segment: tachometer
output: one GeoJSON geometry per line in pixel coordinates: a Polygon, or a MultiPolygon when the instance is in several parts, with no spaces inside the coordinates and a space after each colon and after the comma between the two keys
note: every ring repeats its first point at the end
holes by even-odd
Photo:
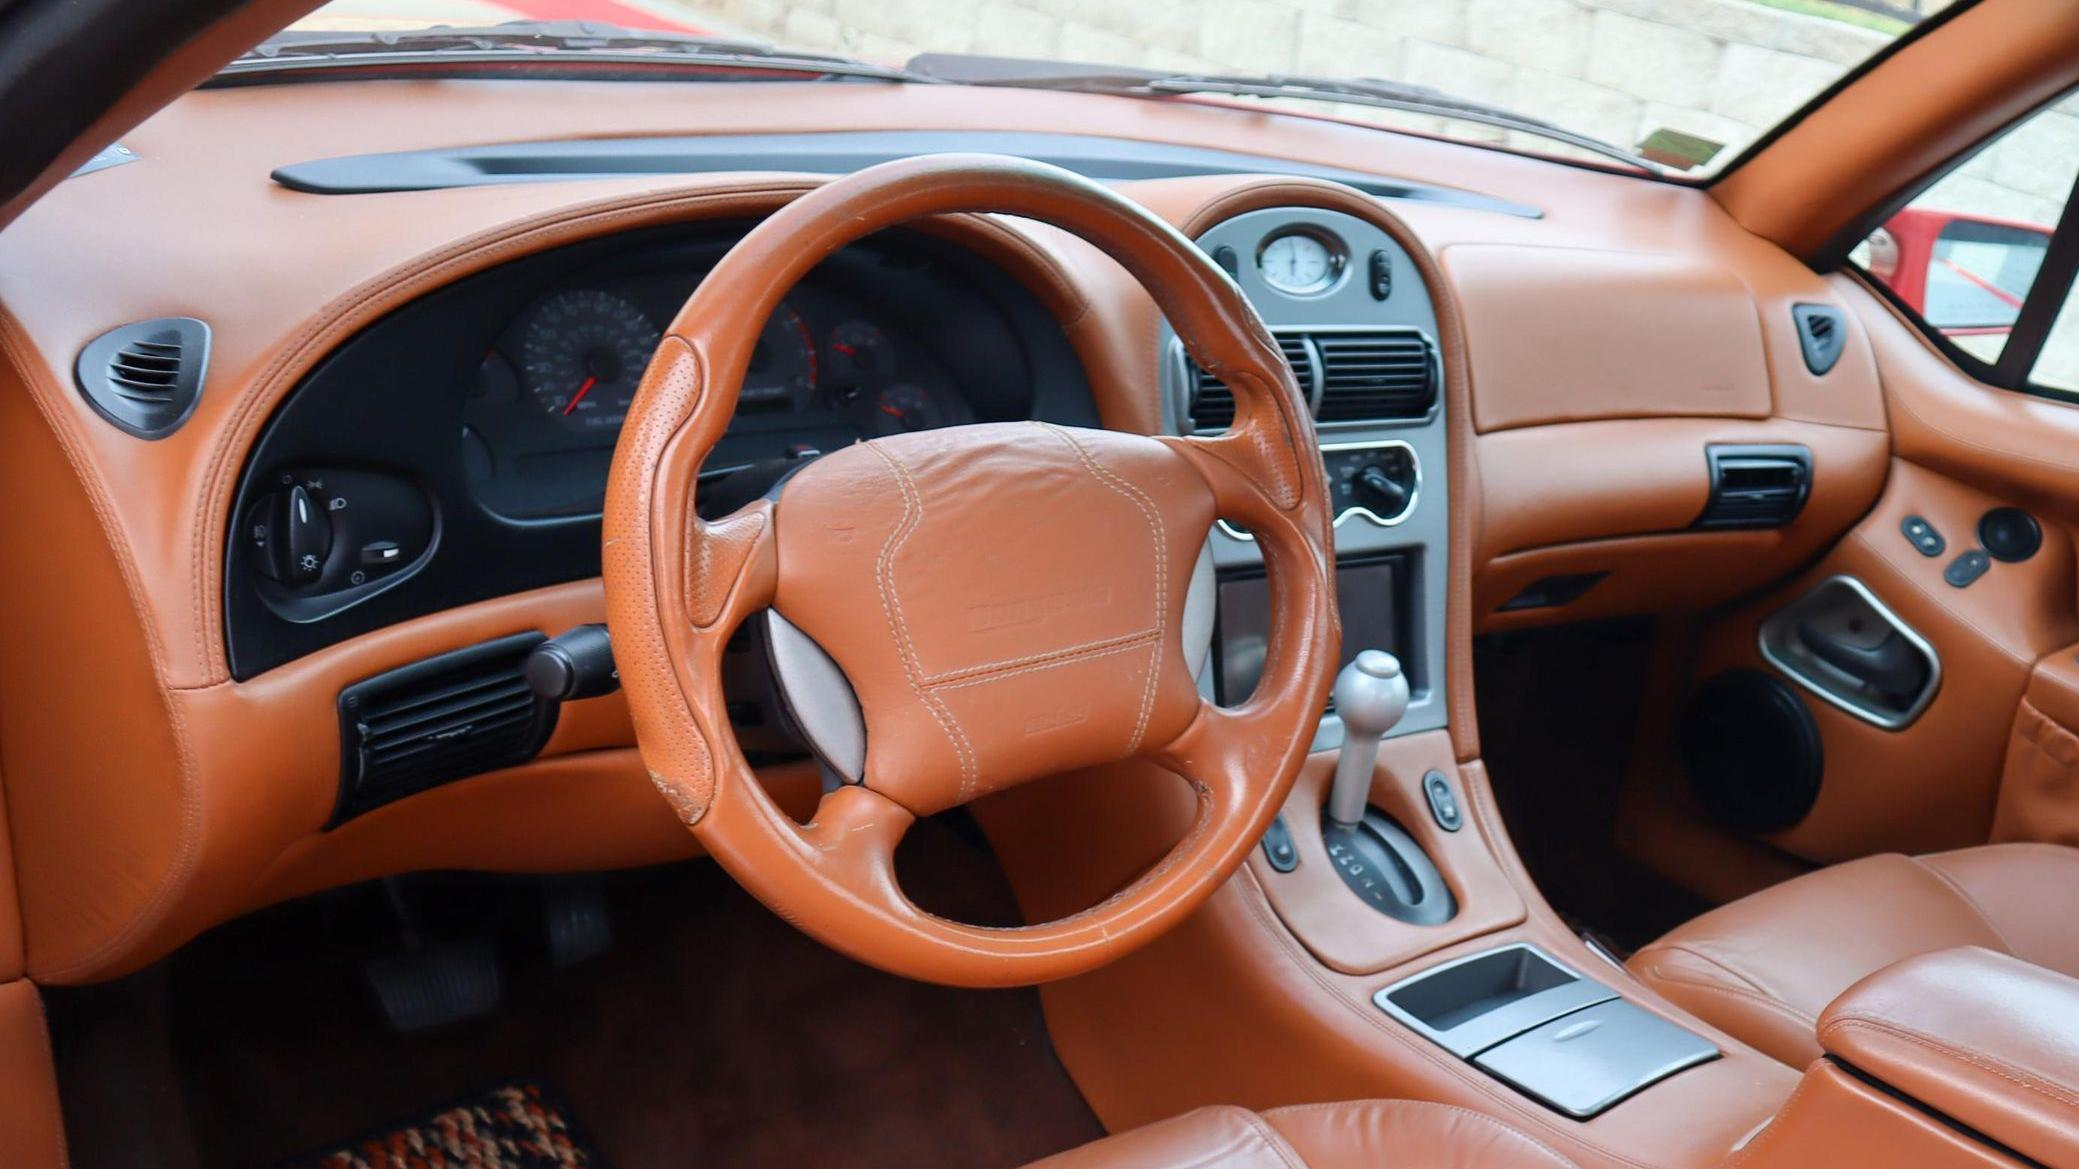
{"type": "Polygon", "coordinates": [[[640,308],[626,299],[599,290],[573,290],[556,295],[539,306],[526,326],[522,341],[521,366],[531,401],[559,424],[586,431],[618,428],[624,420],[641,377],[660,340],[660,330],[640,308]]]}

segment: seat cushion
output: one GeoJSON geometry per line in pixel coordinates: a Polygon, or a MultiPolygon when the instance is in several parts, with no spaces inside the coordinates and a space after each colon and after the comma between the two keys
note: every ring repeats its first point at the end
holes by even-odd
{"type": "Polygon", "coordinates": [[[1027,1169],[1396,1169],[1572,1169],[1572,1161],[1494,1118],[1464,1109],[1411,1101],[1361,1101],[1280,1108],[1260,1114],[1232,1106],[1209,1107],[1101,1140],[1036,1163],[1027,1169]]]}
{"type": "Polygon", "coordinates": [[[1919,857],[1882,855],[1833,866],[1775,886],[1700,916],[1638,952],[1627,965],[1631,972],[1670,1000],[1778,1060],[1801,1068],[1821,1055],[1816,1033],[1818,1016],[1833,999],[1862,978],[1905,958],[1964,945],[1996,950],[2069,975],[2079,976],[2079,917],[2070,913],[2070,898],[2079,891],[2079,850],[2054,845],[2002,844],[1919,857]]]}

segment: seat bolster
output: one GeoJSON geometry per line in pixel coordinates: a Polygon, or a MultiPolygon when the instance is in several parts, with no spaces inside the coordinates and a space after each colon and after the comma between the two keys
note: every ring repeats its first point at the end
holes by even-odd
{"type": "Polygon", "coordinates": [[[1996,928],[1947,875],[1915,859],[1889,853],[1835,865],[1761,891],[1696,918],[1638,952],[1627,965],[1636,976],[1684,1008],[1781,1061],[1801,1068],[1820,1054],[1813,1027],[1824,1006],[1861,978],[1904,957],[1960,946],[2007,949],[1996,928]]]}
{"type": "Polygon", "coordinates": [[[1265,1112],[1263,1118],[1296,1149],[1308,1169],[1573,1169],[1573,1163],[1554,1150],[1494,1117],[1460,1108],[1418,1101],[1379,1100],[1286,1107],[1265,1112]]]}
{"type": "Polygon", "coordinates": [[[1628,971],[1669,1001],[1784,1064],[1802,1068],[1821,1056],[1821,1049],[1815,1037],[1816,1017],[1762,991],[1733,970],[1665,938],[1635,955],[1627,964],[1628,971]]]}
{"type": "Polygon", "coordinates": [[[1230,1106],[1210,1106],[1099,1140],[1029,1165],[1028,1169],[1308,1169],[1300,1157],[1266,1121],[1249,1110],[1230,1106]]]}
{"type": "Polygon", "coordinates": [[[1998,933],[2005,944],[2000,948],[2026,961],[2079,979],[2079,927],[2071,907],[2074,894],[2079,892],[2079,849],[2061,845],[2034,843],[2006,843],[1922,856],[1920,862],[1949,880],[1998,933]]]}

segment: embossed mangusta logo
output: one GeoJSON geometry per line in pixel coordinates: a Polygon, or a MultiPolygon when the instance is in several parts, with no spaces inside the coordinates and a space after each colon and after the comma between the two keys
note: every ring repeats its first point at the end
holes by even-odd
{"type": "Polygon", "coordinates": [[[1031,736],[1066,728],[1086,721],[1089,711],[1088,705],[1078,705],[1039,713],[1027,717],[1022,724],[1024,734],[1031,736]]]}
{"type": "Polygon", "coordinates": [[[968,632],[979,633],[1043,622],[1068,613],[1101,608],[1112,601],[1111,585],[1094,585],[1003,602],[968,605],[966,609],[968,632]]]}

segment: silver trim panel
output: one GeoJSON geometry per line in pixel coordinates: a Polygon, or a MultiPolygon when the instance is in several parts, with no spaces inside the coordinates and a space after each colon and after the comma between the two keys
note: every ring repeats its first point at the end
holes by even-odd
{"type": "MultiPolygon", "coordinates": [[[[1942,683],[1942,663],[1936,648],[1879,599],[1859,578],[1843,573],[1824,580],[1797,599],[1774,612],[1762,622],[1757,634],[1758,649],[1765,661],[1798,686],[1840,710],[1889,732],[1901,730],[1915,722],[1931,703],[1942,683]],[[1903,711],[1882,711],[1865,705],[1826,686],[1808,672],[1808,664],[1783,651],[1790,642],[1797,617],[1829,589],[1849,589],[1876,616],[1924,656],[1929,664],[1929,679],[1913,703],[1903,711]]],[[[1831,669],[1815,659],[1811,664],[1823,669],[1831,669]]]]}
{"type": "MultiPolygon", "coordinates": [[[[1355,506],[1344,509],[1332,520],[1332,527],[1340,527],[1344,521],[1354,516],[1361,517],[1381,528],[1392,528],[1404,523],[1413,515],[1420,500],[1423,472],[1419,455],[1411,443],[1397,439],[1319,444],[1319,450],[1325,454],[1355,450],[1402,449],[1407,452],[1415,474],[1407,505],[1392,517],[1383,517],[1363,506],[1355,506]]],[[[1235,528],[1222,519],[1216,519],[1216,525],[1223,533],[1236,540],[1253,542],[1253,535],[1242,529],[1235,528]]]]}

